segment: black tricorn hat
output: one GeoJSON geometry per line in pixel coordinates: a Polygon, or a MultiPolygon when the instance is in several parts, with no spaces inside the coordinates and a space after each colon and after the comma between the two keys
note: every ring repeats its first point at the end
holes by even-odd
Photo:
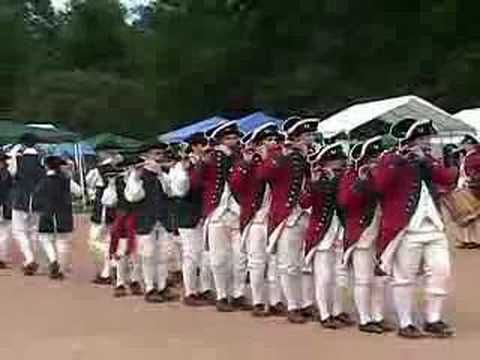
{"type": "Polygon", "coordinates": [[[202,144],[204,145],[208,144],[208,140],[204,132],[199,132],[192,134],[187,140],[190,145],[198,145],[202,144]]]}
{"type": "Polygon", "coordinates": [[[118,164],[117,165],[118,168],[126,168],[128,167],[137,165],[145,161],[141,156],[136,155],[132,155],[130,156],[126,156],[123,161],[118,164]]]}
{"type": "Polygon", "coordinates": [[[236,135],[240,137],[244,135],[241,130],[240,130],[236,121],[232,120],[233,121],[227,121],[222,123],[213,129],[209,131],[209,138],[213,140],[219,140],[226,136],[231,135],[236,135]]]}
{"type": "Polygon", "coordinates": [[[480,144],[480,141],[475,135],[471,134],[466,134],[460,143],[462,145],[476,145],[480,144]]]}
{"type": "Polygon", "coordinates": [[[303,119],[298,116],[294,116],[285,120],[282,125],[282,130],[288,137],[297,136],[306,133],[316,132],[318,127],[319,119],[313,118],[309,118],[303,119]]]}
{"type": "Polygon", "coordinates": [[[427,119],[422,120],[418,120],[410,118],[406,118],[391,127],[391,135],[403,142],[408,142],[424,136],[429,136],[437,134],[437,130],[434,126],[432,121],[427,119]]]}
{"type": "Polygon", "coordinates": [[[343,149],[343,145],[340,143],[335,143],[333,144],[327,145],[321,148],[320,150],[312,160],[313,163],[339,160],[343,160],[347,158],[347,157],[343,149]]]}
{"type": "Polygon", "coordinates": [[[55,155],[50,155],[45,158],[45,164],[48,168],[53,169],[59,168],[60,166],[67,165],[67,163],[64,159],[59,156],[55,155]]]}
{"type": "Polygon", "coordinates": [[[252,136],[250,140],[255,143],[258,143],[265,139],[269,137],[278,137],[279,135],[279,130],[277,124],[273,122],[269,122],[260,126],[253,131],[251,136],[252,136]]]}
{"type": "Polygon", "coordinates": [[[32,146],[38,143],[39,142],[39,138],[33,133],[28,132],[23,134],[22,134],[19,139],[19,143],[24,145],[27,146],[32,146]]]}

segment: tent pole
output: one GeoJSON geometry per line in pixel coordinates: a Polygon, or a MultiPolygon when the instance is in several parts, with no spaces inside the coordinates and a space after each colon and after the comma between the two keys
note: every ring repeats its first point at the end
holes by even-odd
{"type": "Polygon", "coordinates": [[[80,184],[82,192],[82,200],[83,210],[85,210],[87,205],[85,189],[84,162],[83,155],[81,147],[79,143],[76,144],[79,161],[80,182],[80,184]]]}

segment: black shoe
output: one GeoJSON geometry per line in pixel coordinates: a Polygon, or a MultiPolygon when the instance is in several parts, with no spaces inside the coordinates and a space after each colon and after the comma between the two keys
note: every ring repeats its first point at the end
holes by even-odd
{"type": "Polygon", "coordinates": [[[342,313],[334,317],[334,319],[341,323],[346,327],[354,326],[355,324],[355,322],[348,313],[342,313]]]}
{"type": "Polygon", "coordinates": [[[23,271],[25,276],[34,276],[37,271],[39,267],[38,263],[32,262],[23,267],[23,271]]]}
{"type": "Polygon", "coordinates": [[[112,285],[112,278],[110,277],[103,277],[99,275],[97,275],[92,281],[93,284],[98,285],[105,286],[112,285]]]}
{"type": "Polygon", "coordinates": [[[288,321],[293,324],[305,324],[307,321],[307,319],[303,316],[302,311],[301,309],[295,309],[297,310],[288,311],[287,316],[288,321]]]}
{"type": "Polygon", "coordinates": [[[133,296],[142,296],[143,294],[143,292],[142,287],[140,283],[136,281],[134,281],[129,284],[130,292],[133,296]]]}
{"type": "Polygon", "coordinates": [[[301,309],[302,315],[309,321],[313,321],[318,317],[318,313],[316,309],[313,305],[311,305],[307,307],[301,309]]]}
{"type": "Polygon", "coordinates": [[[167,286],[163,290],[159,291],[159,293],[165,301],[170,302],[170,301],[174,301],[179,299],[179,296],[175,294],[171,291],[171,288],[167,286]]]}
{"type": "Polygon", "coordinates": [[[240,297],[232,299],[232,305],[235,310],[242,311],[252,311],[253,307],[244,296],[240,296],[240,297]]]}
{"type": "Polygon", "coordinates": [[[9,268],[6,262],[2,261],[0,261],[0,270],[4,270],[9,268]]]}
{"type": "Polygon", "coordinates": [[[49,265],[49,275],[50,279],[57,280],[61,280],[64,278],[64,274],[61,272],[59,263],[56,260],[49,265]]]}
{"type": "Polygon", "coordinates": [[[286,306],[282,303],[280,302],[275,305],[269,307],[269,312],[271,316],[282,317],[286,316],[288,311],[287,310],[286,306]]]}
{"type": "Polygon", "coordinates": [[[265,304],[255,304],[252,311],[252,316],[255,317],[268,317],[270,314],[270,312],[266,310],[266,308],[265,304]]]}
{"type": "Polygon", "coordinates": [[[115,298],[119,298],[127,296],[127,291],[125,286],[121,285],[120,285],[114,288],[114,295],[113,295],[115,298]]]}
{"type": "Polygon", "coordinates": [[[206,303],[204,304],[206,305],[215,306],[216,304],[216,298],[214,292],[211,290],[207,290],[203,292],[199,295],[199,298],[206,303]]]}
{"type": "Polygon", "coordinates": [[[193,294],[185,297],[184,296],[183,302],[186,306],[195,307],[203,306],[204,304],[204,303],[200,298],[199,296],[193,294]]]}
{"type": "Polygon", "coordinates": [[[336,330],[344,327],[343,323],[342,323],[334,318],[334,317],[331,316],[326,319],[322,321],[320,321],[321,326],[326,329],[332,330],[336,330]]]}
{"type": "Polygon", "coordinates": [[[165,300],[161,294],[155,289],[153,289],[151,290],[145,294],[145,301],[149,303],[161,303],[165,302],[165,300]]]}
{"type": "Polygon", "coordinates": [[[370,322],[369,323],[361,325],[358,326],[360,332],[363,332],[373,334],[382,334],[384,333],[382,328],[377,324],[379,323],[370,322]]]}
{"type": "Polygon", "coordinates": [[[454,330],[447,324],[442,321],[437,321],[439,322],[431,323],[426,323],[423,330],[430,335],[434,337],[441,338],[448,338],[454,336],[454,330]]]}
{"type": "Polygon", "coordinates": [[[218,312],[232,312],[235,310],[234,308],[229,302],[227,298],[223,298],[225,299],[221,299],[216,302],[216,308],[218,312]]]}
{"type": "Polygon", "coordinates": [[[424,338],[425,336],[423,332],[415,326],[413,325],[409,325],[409,326],[402,328],[400,328],[398,332],[398,336],[405,338],[412,339],[417,339],[424,338]]]}
{"type": "Polygon", "coordinates": [[[389,323],[384,320],[377,322],[373,322],[382,329],[384,333],[387,333],[392,332],[396,330],[395,326],[389,323]]]}

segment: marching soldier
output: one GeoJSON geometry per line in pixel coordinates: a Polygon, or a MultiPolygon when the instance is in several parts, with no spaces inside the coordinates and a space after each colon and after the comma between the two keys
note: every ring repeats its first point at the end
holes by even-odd
{"type": "Polygon", "coordinates": [[[115,217],[115,209],[113,206],[109,207],[104,206],[101,200],[110,178],[115,177],[118,173],[113,165],[113,158],[110,157],[102,162],[94,169],[89,172],[86,177],[86,182],[87,188],[93,195],[93,210],[90,218],[91,224],[89,238],[89,247],[90,251],[93,255],[97,271],[96,277],[92,282],[98,285],[109,285],[113,283],[112,265],[110,259],[108,248],[110,241],[110,227],[115,217]]]}
{"type": "Polygon", "coordinates": [[[380,334],[393,330],[385,321],[383,315],[383,301],[385,289],[385,276],[374,276],[374,268],[375,242],[378,236],[381,214],[375,192],[370,183],[371,169],[375,164],[378,158],[386,149],[386,142],[383,136],[376,136],[363,143],[357,144],[352,148],[350,156],[354,163],[348,167],[339,185],[338,202],[345,216],[344,251],[344,263],[352,266],[354,281],[354,298],[359,318],[359,330],[363,332],[380,334]]]}
{"type": "Polygon", "coordinates": [[[315,293],[320,315],[320,321],[323,327],[329,329],[337,329],[354,324],[350,316],[342,311],[343,306],[338,304],[343,301],[338,282],[338,266],[337,261],[339,241],[342,236],[344,217],[337,205],[337,198],[338,185],[343,174],[346,157],[341,143],[334,143],[321,148],[312,161],[312,175],[308,190],[302,198],[302,205],[307,208],[312,207],[305,243],[305,264],[313,264],[313,273],[315,284],[315,293]]]}
{"type": "Polygon", "coordinates": [[[102,199],[102,205],[108,208],[115,208],[115,217],[111,227],[111,231],[110,242],[108,251],[109,259],[116,263],[117,274],[114,292],[114,297],[123,297],[127,295],[127,285],[129,286],[131,294],[135,296],[139,296],[143,295],[141,284],[141,271],[136,233],[137,221],[137,211],[138,203],[132,203],[126,200],[125,195],[126,182],[131,172],[135,170],[135,166],[144,161],[136,156],[130,159],[126,159],[121,163],[117,165],[125,171],[109,178],[107,187],[103,193],[102,199]]]}
{"type": "Polygon", "coordinates": [[[430,157],[429,138],[436,133],[431,121],[425,120],[404,119],[392,127],[391,134],[397,138],[402,139],[405,146],[402,153],[391,152],[381,157],[372,177],[375,191],[380,194],[380,203],[382,214],[380,229],[380,236],[377,242],[377,257],[382,271],[393,274],[393,295],[400,326],[399,336],[407,338],[418,338],[424,336],[424,332],[437,337],[448,337],[453,335],[453,331],[448,324],[443,321],[443,306],[448,293],[448,285],[451,270],[449,248],[439,208],[438,187],[453,187],[457,177],[457,168],[446,168],[442,163],[430,157]],[[422,332],[414,322],[414,294],[417,278],[422,262],[425,273],[425,323],[422,332]]]}
{"type": "Polygon", "coordinates": [[[8,170],[7,160],[11,157],[0,151],[0,205],[1,209],[0,220],[0,269],[6,269],[9,259],[11,248],[11,242],[12,238],[11,229],[11,220],[12,216],[11,203],[11,191],[13,183],[12,177],[8,170]]]}
{"type": "Polygon", "coordinates": [[[229,121],[220,125],[211,131],[210,137],[216,144],[205,163],[202,170],[203,200],[203,208],[205,219],[204,229],[206,237],[206,245],[210,250],[212,269],[217,295],[217,310],[221,312],[230,312],[236,310],[250,311],[251,307],[247,302],[245,295],[247,257],[241,248],[240,221],[239,222],[240,210],[237,195],[232,191],[230,182],[233,166],[239,156],[240,137],[242,134],[235,121],[229,121]],[[228,301],[231,296],[233,301],[228,301]]]}
{"type": "Polygon", "coordinates": [[[259,167],[258,174],[259,178],[270,183],[272,200],[268,217],[268,251],[276,253],[281,287],[286,298],[288,311],[288,320],[292,323],[303,323],[307,321],[302,312],[302,255],[303,239],[305,234],[307,222],[307,215],[300,205],[300,197],[308,172],[306,164],[306,157],[313,140],[313,135],[317,129],[318,119],[302,119],[298,117],[293,117],[288,119],[283,123],[282,128],[291,143],[285,146],[281,145],[270,148],[264,155],[264,160],[259,167]]]}
{"type": "Polygon", "coordinates": [[[189,138],[190,154],[175,165],[171,170],[169,174],[171,185],[172,194],[174,198],[177,215],[178,229],[182,244],[182,269],[185,292],[184,297],[184,303],[189,306],[199,306],[211,303],[214,295],[213,293],[211,269],[207,266],[209,262],[208,253],[204,252],[202,206],[202,193],[203,189],[201,181],[202,171],[202,166],[208,146],[208,141],[203,133],[196,133],[189,138]],[[200,279],[197,277],[200,270],[200,279]]]}
{"type": "Polygon", "coordinates": [[[38,227],[39,235],[39,242],[46,254],[49,261],[49,266],[50,278],[55,279],[62,279],[65,272],[69,271],[71,254],[71,240],[70,235],[73,231],[72,194],[77,196],[81,195],[81,189],[62,170],[62,166],[68,165],[65,161],[57,156],[48,156],[45,160],[47,170],[46,175],[39,183],[34,193],[38,203],[39,215],[39,223],[38,227]]]}
{"type": "Polygon", "coordinates": [[[268,257],[267,250],[267,222],[271,199],[270,189],[267,183],[258,177],[256,173],[262,162],[262,158],[259,152],[276,144],[279,136],[277,124],[273,123],[266,123],[241,139],[245,146],[243,158],[235,167],[232,177],[232,190],[239,194],[241,210],[240,217],[240,229],[242,233],[242,248],[245,247],[248,257],[248,266],[250,277],[250,283],[252,291],[253,311],[253,316],[262,317],[276,312],[275,305],[267,312],[265,296],[265,275],[268,257]]]}
{"type": "Polygon", "coordinates": [[[168,235],[160,220],[165,218],[167,193],[159,178],[162,173],[162,166],[166,162],[165,153],[168,146],[164,144],[154,144],[149,147],[145,154],[146,160],[143,166],[132,171],[128,177],[125,189],[125,199],[131,203],[138,203],[136,231],[138,244],[141,256],[145,288],[145,298],[146,302],[158,303],[172,300],[173,297],[167,285],[168,269],[167,259],[168,255],[168,235]]]}
{"type": "Polygon", "coordinates": [[[45,170],[41,163],[40,155],[35,147],[37,140],[35,135],[26,133],[19,141],[24,146],[22,151],[13,155],[10,164],[9,169],[14,179],[14,183],[12,191],[12,232],[13,236],[17,241],[21,252],[24,258],[23,269],[25,276],[33,276],[37,271],[39,266],[35,260],[34,249],[37,249],[38,235],[38,203],[35,198],[34,193],[36,187],[45,174],[45,170]]]}

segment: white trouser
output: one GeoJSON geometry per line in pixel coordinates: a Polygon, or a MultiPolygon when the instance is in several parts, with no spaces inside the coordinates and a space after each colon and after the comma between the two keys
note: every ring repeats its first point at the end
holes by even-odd
{"type": "Polygon", "coordinates": [[[444,302],[448,294],[448,288],[451,272],[449,251],[447,239],[443,232],[415,233],[408,233],[403,237],[395,254],[393,265],[393,293],[394,301],[401,328],[414,324],[414,293],[417,277],[422,261],[425,272],[425,299],[426,303],[425,318],[427,322],[436,322],[440,320],[442,316],[442,310],[444,302]]]}
{"type": "Polygon", "coordinates": [[[381,322],[384,318],[384,308],[385,286],[387,281],[387,277],[378,277],[374,276],[374,256],[373,249],[364,248],[354,249],[352,254],[354,289],[354,299],[361,325],[371,322],[381,322]]]}
{"type": "Polygon", "coordinates": [[[40,244],[48,259],[49,263],[52,263],[57,261],[57,251],[55,245],[55,234],[53,233],[40,233],[38,236],[38,240],[40,244]]]}
{"type": "Polygon", "coordinates": [[[336,258],[334,249],[318,251],[314,254],[313,262],[313,268],[315,284],[315,295],[320,315],[321,322],[327,319],[332,315],[333,300],[336,286],[335,273],[336,258]]]}
{"type": "Polygon", "coordinates": [[[117,277],[116,286],[124,286],[132,282],[142,282],[142,270],[140,258],[139,254],[133,253],[129,255],[131,256],[126,256],[126,252],[128,245],[128,240],[125,238],[121,238],[118,245],[117,254],[116,254],[118,258],[117,263],[117,277]]]}
{"type": "Polygon", "coordinates": [[[158,225],[149,235],[137,235],[138,242],[142,261],[143,273],[146,293],[154,289],[161,291],[165,289],[168,275],[168,234],[164,228],[160,225],[158,225]]]}
{"type": "Polygon", "coordinates": [[[306,308],[310,307],[314,305],[315,299],[314,301],[315,296],[314,294],[315,290],[313,274],[310,272],[303,272],[302,277],[302,308],[306,308]]]}
{"type": "Polygon", "coordinates": [[[372,316],[372,298],[374,271],[373,253],[371,249],[354,249],[352,255],[351,254],[353,267],[354,289],[354,299],[357,310],[359,316],[360,324],[364,325],[373,321],[372,316]]]}
{"type": "Polygon", "coordinates": [[[11,254],[11,245],[12,240],[11,227],[11,221],[6,219],[0,218],[0,260],[6,263],[9,259],[11,254]]]}
{"type": "Polygon", "coordinates": [[[316,251],[313,261],[313,269],[315,289],[315,295],[320,314],[322,322],[331,316],[337,316],[344,312],[344,294],[349,286],[349,273],[347,268],[343,261],[343,254],[341,249],[337,244],[328,249],[316,251]]]}
{"type": "Polygon", "coordinates": [[[203,230],[201,225],[194,228],[179,228],[180,237],[182,242],[182,246],[183,254],[182,252],[183,262],[182,267],[184,287],[186,296],[194,295],[199,293],[198,278],[198,270],[201,269],[202,264],[203,238],[203,230]]]}
{"type": "Polygon", "coordinates": [[[168,262],[170,271],[175,272],[182,271],[182,265],[183,261],[182,256],[182,240],[181,236],[178,236],[167,232],[168,238],[169,236],[168,243],[168,262]]]}
{"type": "Polygon", "coordinates": [[[269,303],[272,307],[282,302],[282,293],[280,285],[280,281],[279,277],[278,270],[277,256],[273,254],[270,254],[268,260],[267,279],[268,285],[268,289],[269,303]]]}
{"type": "Polygon", "coordinates": [[[247,269],[247,257],[241,248],[241,236],[238,228],[230,226],[227,222],[219,221],[208,223],[208,231],[210,250],[210,255],[215,286],[217,294],[217,299],[224,299],[230,296],[237,298],[245,295],[245,288],[247,269]]]}
{"type": "Polygon", "coordinates": [[[89,241],[88,245],[91,253],[93,257],[97,272],[101,277],[106,278],[110,277],[111,263],[109,254],[110,234],[110,227],[103,223],[99,224],[95,223],[91,223],[89,241]]]}
{"type": "Polygon", "coordinates": [[[57,253],[57,259],[62,270],[66,273],[71,273],[73,264],[72,263],[73,252],[72,245],[72,236],[70,233],[66,233],[62,234],[58,233],[55,236],[55,246],[57,253]]]}
{"type": "Polygon", "coordinates": [[[214,290],[215,284],[214,286],[214,281],[211,260],[211,256],[209,251],[203,250],[202,253],[202,257],[200,273],[200,280],[201,292],[211,291],[214,290]]]}
{"type": "Polygon", "coordinates": [[[246,240],[248,259],[248,268],[250,275],[250,284],[252,292],[252,301],[254,305],[265,304],[265,274],[267,263],[267,241],[266,224],[258,223],[253,223],[248,229],[248,236],[246,240]]]}
{"type": "Polygon", "coordinates": [[[24,265],[27,265],[35,261],[34,253],[37,247],[39,218],[38,214],[17,210],[12,210],[12,234],[18,243],[21,252],[24,258],[24,265]]]}
{"type": "Polygon", "coordinates": [[[63,234],[51,233],[39,233],[38,240],[50,263],[58,261],[61,269],[66,273],[70,273],[72,269],[72,257],[71,234],[67,233],[63,234]]]}
{"type": "Polygon", "coordinates": [[[339,236],[335,244],[335,282],[333,302],[333,316],[337,316],[345,311],[344,307],[346,294],[349,292],[351,285],[351,274],[347,265],[343,261],[344,256],[343,249],[343,245],[340,237],[339,236]]]}
{"type": "Polygon", "coordinates": [[[303,241],[306,229],[306,216],[301,216],[294,225],[285,227],[279,236],[277,242],[277,251],[278,271],[280,279],[280,284],[287,301],[287,306],[289,311],[293,311],[302,307],[302,276],[303,254],[303,241]]]}

